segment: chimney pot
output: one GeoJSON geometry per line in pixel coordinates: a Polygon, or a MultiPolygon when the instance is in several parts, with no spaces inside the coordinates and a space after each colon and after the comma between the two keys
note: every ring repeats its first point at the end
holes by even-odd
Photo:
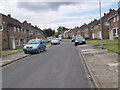
{"type": "Polygon", "coordinates": [[[11,17],[10,13],[9,15],[8,13],[8,17],[11,17]]]}

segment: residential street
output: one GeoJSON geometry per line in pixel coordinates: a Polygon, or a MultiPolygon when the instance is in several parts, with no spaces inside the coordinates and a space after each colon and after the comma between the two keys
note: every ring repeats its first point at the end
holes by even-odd
{"type": "Polygon", "coordinates": [[[91,84],[88,80],[87,78],[87,74],[85,71],[85,69],[78,53],[77,47],[73,45],[73,43],[69,40],[62,40],[61,44],[59,45],[54,45],[50,48],[46,50],[46,51],[39,54],[35,54],[27,57],[4,68],[2,70],[3,88],[91,88],[91,84]]]}

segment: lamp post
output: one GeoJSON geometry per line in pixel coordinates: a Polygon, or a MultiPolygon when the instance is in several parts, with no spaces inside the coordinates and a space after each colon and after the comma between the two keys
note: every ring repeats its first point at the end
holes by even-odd
{"type": "Polygon", "coordinates": [[[103,43],[103,33],[101,32],[103,32],[102,28],[102,24],[101,11],[101,0],[99,0],[99,5],[100,17],[100,25],[101,37],[101,48],[103,49],[104,48],[103,43]]]}

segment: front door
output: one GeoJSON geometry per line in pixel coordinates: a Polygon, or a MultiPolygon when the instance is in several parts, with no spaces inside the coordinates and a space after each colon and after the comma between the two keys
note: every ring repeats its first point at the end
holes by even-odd
{"type": "Polygon", "coordinates": [[[15,43],[15,39],[12,39],[12,49],[16,49],[15,43]]]}

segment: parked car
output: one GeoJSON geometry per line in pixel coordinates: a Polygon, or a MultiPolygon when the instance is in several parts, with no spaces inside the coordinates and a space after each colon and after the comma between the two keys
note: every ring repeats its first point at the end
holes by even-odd
{"type": "Polygon", "coordinates": [[[74,35],[72,38],[72,42],[74,42],[76,37],[74,35]]]}
{"type": "Polygon", "coordinates": [[[61,41],[62,41],[62,37],[57,38],[61,41]]]}
{"type": "Polygon", "coordinates": [[[60,44],[60,40],[57,38],[53,38],[51,41],[51,45],[60,44]]]}
{"type": "Polygon", "coordinates": [[[44,39],[44,40],[46,43],[50,41],[48,39],[44,39]]]}
{"type": "Polygon", "coordinates": [[[48,37],[47,36],[48,42],[52,42],[50,41],[54,38],[52,37],[48,37]]]}
{"type": "Polygon", "coordinates": [[[75,42],[75,46],[83,44],[87,44],[86,43],[85,39],[81,36],[76,36],[75,39],[74,44],[75,42]]]}
{"type": "Polygon", "coordinates": [[[24,47],[23,50],[25,54],[39,53],[42,51],[45,51],[46,49],[46,45],[44,41],[45,40],[39,39],[34,39],[30,40],[24,47]]]}

